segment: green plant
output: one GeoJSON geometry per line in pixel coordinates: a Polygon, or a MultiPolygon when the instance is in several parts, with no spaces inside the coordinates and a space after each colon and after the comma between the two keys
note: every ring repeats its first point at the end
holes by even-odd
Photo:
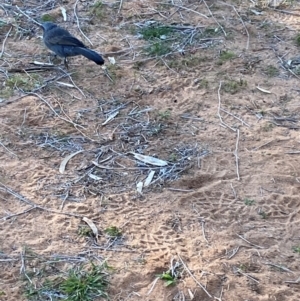
{"type": "Polygon", "coordinates": [[[103,5],[102,1],[96,1],[92,7],[91,9],[91,13],[95,15],[98,18],[103,18],[105,14],[104,15],[103,5]]]}
{"type": "Polygon", "coordinates": [[[235,53],[234,53],[230,51],[222,51],[220,54],[219,59],[217,63],[217,64],[221,65],[226,61],[230,60],[236,57],[235,53]]]}
{"type": "Polygon", "coordinates": [[[262,126],[261,125],[261,130],[265,132],[267,132],[272,131],[275,125],[273,123],[267,122],[262,126]]]}
{"type": "Polygon", "coordinates": [[[171,68],[175,68],[178,70],[182,69],[183,68],[193,68],[198,66],[203,62],[205,62],[209,60],[209,58],[205,56],[200,56],[192,55],[192,56],[174,60],[172,60],[169,62],[168,63],[171,68]]]}
{"type": "Polygon", "coordinates": [[[133,65],[133,69],[140,70],[145,64],[145,62],[143,61],[136,61],[133,65]]]}
{"type": "Polygon", "coordinates": [[[49,14],[44,14],[43,16],[42,14],[41,20],[44,22],[49,22],[47,21],[53,22],[57,19],[53,16],[49,14]]]}
{"type": "Polygon", "coordinates": [[[106,228],[104,231],[105,233],[111,237],[121,237],[122,235],[122,233],[120,229],[115,226],[113,226],[106,228]]]}
{"type": "Polygon", "coordinates": [[[149,136],[154,136],[159,134],[162,133],[163,129],[163,128],[162,124],[155,124],[151,125],[151,126],[149,130],[149,136]]]}
{"type": "Polygon", "coordinates": [[[106,66],[106,70],[109,76],[114,83],[115,81],[115,80],[120,78],[122,77],[122,73],[120,72],[121,68],[118,65],[114,64],[109,64],[106,66]]]}
{"type": "Polygon", "coordinates": [[[246,198],[244,200],[244,204],[248,206],[250,206],[254,204],[255,202],[256,201],[246,198]]]}
{"type": "Polygon", "coordinates": [[[171,33],[173,31],[171,27],[163,26],[148,26],[150,27],[145,27],[140,30],[140,34],[142,35],[145,40],[151,40],[157,38],[161,39],[161,38],[165,39],[165,37],[171,33]]]}
{"type": "Polygon", "coordinates": [[[300,245],[298,246],[296,246],[292,247],[292,250],[296,253],[300,254],[300,245]]]}
{"type": "Polygon", "coordinates": [[[207,89],[209,84],[208,80],[204,78],[202,79],[198,82],[198,88],[203,89],[207,89]]]}
{"type": "Polygon", "coordinates": [[[248,268],[247,265],[248,264],[240,264],[239,267],[239,269],[245,272],[246,272],[248,268]]]}
{"type": "Polygon", "coordinates": [[[267,66],[263,69],[263,71],[268,77],[274,77],[279,75],[280,74],[279,69],[271,65],[269,65],[267,66]]]}
{"type": "Polygon", "coordinates": [[[295,42],[297,46],[300,46],[300,34],[297,34],[296,38],[295,36],[295,42]]]}
{"type": "Polygon", "coordinates": [[[178,158],[176,153],[171,153],[169,156],[169,161],[172,162],[177,162],[178,158]]]}
{"type": "Polygon", "coordinates": [[[209,38],[219,35],[221,32],[222,31],[218,29],[220,28],[208,28],[210,27],[206,28],[205,29],[201,34],[201,38],[209,38]]]}
{"type": "Polygon", "coordinates": [[[170,271],[169,271],[158,275],[156,276],[165,281],[165,286],[168,286],[176,284],[176,277],[173,275],[172,275],[170,271]]]}
{"type": "Polygon", "coordinates": [[[3,86],[0,90],[0,97],[6,99],[13,95],[13,88],[6,86],[4,88],[3,86]]]}
{"type": "Polygon", "coordinates": [[[163,41],[159,41],[145,47],[145,50],[148,55],[157,56],[165,55],[166,54],[172,51],[171,47],[165,42],[163,41]]]}
{"type": "Polygon", "coordinates": [[[169,119],[171,115],[171,111],[170,110],[166,110],[164,111],[160,111],[158,114],[159,119],[161,119],[165,120],[169,119]]]}
{"type": "Polygon", "coordinates": [[[75,269],[70,270],[67,278],[62,281],[59,287],[61,292],[67,296],[67,301],[91,301],[98,297],[102,297],[107,298],[108,296],[106,292],[108,284],[107,274],[103,272],[103,266],[97,266],[92,263],[92,267],[91,271],[86,271],[79,267],[75,269]]]}
{"type": "Polygon", "coordinates": [[[222,91],[223,90],[228,93],[234,94],[247,87],[247,82],[244,80],[240,79],[239,81],[235,80],[229,80],[223,83],[222,87],[222,91]]]}
{"type": "Polygon", "coordinates": [[[269,215],[265,212],[264,211],[260,211],[259,214],[260,215],[262,219],[267,219],[269,215]]]}
{"type": "Polygon", "coordinates": [[[31,74],[30,76],[26,75],[21,75],[17,74],[12,76],[6,80],[6,86],[7,86],[13,89],[18,88],[23,90],[27,92],[32,90],[33,89],[38,87],[41,83],[39,76],[35,74],[31,74]]]}
{"type": "MultiPolygon", "coordinates": [[[[29,282],[26,284],[25,295],[28,300],[38,301],[42,300],[43,296],[47,295],[51,298],[53,296],[62,295],[58,288],[61,281],[61,279],[59,278],[55,278],[57,279],[51,280],[47,279],[45,280],[37,286],[32,282],[29,282]]],[[[27,277],[29,278],[30,280],[29,276],[34,276],[34,274],[32,273],[27,273],[27,276],[25,279],[28,280],[27,277]]],[[[65,297],[67,296],[62,296],[65,297]]]]}
{"type": "Polygon", "coordinates": [[[61,257],[60,255],[54,256],[41,256],[25,246],[23,251],[25,264],[27,268],[22,272],[22,278],[24,281],[24,292],[27,299],[32,301],[51,300],[84,301],[94,301],[98,297],[102,297],[107,298],[108,275],[105,271],[109,268],[105,261],[102,265],[95,265],[92,261],[90,264],[80,265],[71,261],[69,262],[65,260],[65,256],[61,257]],[[64,273],[62,270],[66,263],[70,267],[64,273]]]}
{"type": "Polygon", "coordinates": [[[103,271],[105,267],[92,264],[92,267],[90,271],[84,270],[82,266],[77,267],[68,271],[67,277],[63,278],[61,277],[57,277],[53,279],[46,279],[41,285],[39,282],[39,289],[30,281],[26,286],[25,296],[30,300],[40,301],[41,300],[45,300],[45,296],[48,296],[52,300],[59,300],[58,298],[69,301],[92,301],[99,297],[107,298],[108,296],[106,291],[109,283],[108,280],[108,275],[103,271]]]}
{"type": "Polygon", "coordinates": [[[77,232],[79,236],[91,237],[93,236],[93,232],[91,228],[87,226],[79,226],[78,231],[79,232],[77,232]]]}

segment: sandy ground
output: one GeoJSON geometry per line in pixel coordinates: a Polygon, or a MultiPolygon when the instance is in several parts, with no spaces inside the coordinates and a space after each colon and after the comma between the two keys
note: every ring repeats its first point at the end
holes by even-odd
{"type": "Polygon", "coordinates": [[[32,1],[26,6],[20,1],[13,1],[12,6],[1,7],[1,19],[14,25],[6,39],[10,26],[1,26],[0,39],[4,46],[1,59],[0,150],[0,300],[24,300],[25,271],[39,270],[47,260],[29,261],[25,249],[46,259],[56,255],[70,257],[60,269],[67,269],[73,258],[105,260],[112,268],[109,291],[111,300],[180,300],[295,301],[300,299],[300,253],[300,228],[299,195],[300,191],[299,80],[296,69],[282,68],[282,60],[288,61],[300,53],[295,41],[299,26],[300,6],[296,3],[275,9],[254,7],[252,1],[179,1],[159,3],[152,1],[123,1],[121,9],[119,2],[104,2],[101,15],[90,20],[93,1],[79,1],[76,6],[81,28],[92,41],[92,47],[79,32],[73,10],[76,1],[68,1],[63,4],[67,11],[68,23],[63,22],[58,1],[32,1]],[[102,68],[80,56],[70,60],[69,76],[63,67],[27,74],[16,71],[33,67],[32,61],[48,62],[48,53],[43,44],[40,29],[24,16],[15,20],[16,5],[36,17],[43,13],[53,14],[60,25],[64,26],[88,45],[104,55],[110,80],[102,68]],[[137,24],[151,19],[166,24],[218,29],[214,39],[187,45],[184,54],[177,53],[161,58],[151,58],[141,50],[150,42],[139,38],[135,30],[137,24]],[[174,286],[166,287],[161,279],[155,282],[157,275],[167,271],[177,261],[180,277],[174,286]],[[155,167],[136,160],[132,152],[154,157],[170,162],[168,167],[155,167]],[[79,235],[79,229],[86,226],[83,216],[93,221],[99,232],[99,240],[79,235]],[[145,180],[151,170],[156,171],[152,183],[139,194],[135,188],[138,183],[145,180]],[[114,239],[106,236],[104,230],[114,225],[122,231],[122,238],[114,239]],[[69,161],[63,174],[59,170],[64,158],[81,150],[69,161]],[[16,76],[27,76],[27,83],[8,81],[16,76]],[[223,51],[234,53],[233,58],[221,60],[223,51]],[[17,24],[27,30],[25,34],[15,29],[17,24]],[[69,88],[56,82],[64,82],[74,86],[69,88]],[[112,65],[107,57],[114,57],[116,64],[112,65]],[[104,124],[116,112],[116,116],[104,124]]]}

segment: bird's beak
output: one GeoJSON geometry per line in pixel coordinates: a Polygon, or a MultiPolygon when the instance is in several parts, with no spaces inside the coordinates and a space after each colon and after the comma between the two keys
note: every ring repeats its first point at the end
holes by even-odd
{"type": "Polygon", "coordinates": [[[44,31],[45,29],[45,28],[42,22],[41,24],[40,22],[39,27],[42,28],[44,31]]]}

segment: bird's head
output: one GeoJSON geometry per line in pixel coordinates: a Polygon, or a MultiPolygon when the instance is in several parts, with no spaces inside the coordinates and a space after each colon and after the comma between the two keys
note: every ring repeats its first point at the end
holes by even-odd
{"type": "Polygon", "coordinates": [[[51,22],[44,22],[40,24],[44,31],[44,32],[52,29],[56,27],[57,27],[57,25],[51,22]]]}

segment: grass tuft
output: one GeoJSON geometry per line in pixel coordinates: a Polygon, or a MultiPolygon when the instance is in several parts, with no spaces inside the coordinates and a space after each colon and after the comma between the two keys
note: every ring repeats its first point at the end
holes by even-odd
{"type": "MultiPolygon", "coordinates": [[[[61,299],[69,301],[92,301],[99,297],[108,298],[107,289],[109,283],[108,280],[108,276],[104,271],[104,266],[97,266],[92,263],[92,266],[90,270],[84,270],[82,265],[69,270],[66,277],[53,276],[42,275],[45,273],[51,271],[50,267],[40,271],[39,276],[39,283],[35,285],[31,282],[26,285],[25,297],[29,300],[35,301],[48,300],[47,296],[51,300],[61,300],[61,299]]],[[[35,273],[27,273],[27,277],[33,277],[35,273]]]]}
{"type": "Polygon", "coordinates": [[[173,32],[172,28],[164,26],[160,26],[154,27],[150,26],[152,27],[145,27],[140,30],[140,34],[142,35],[145,40],[152,40],[156,38],[163,39],[167,36],[173,32]]]}
{"type": "Polygon", "coordinates": [[[219,65],[221,65],[225,62],[230,60],[236,57],[236,54],[230,51],[222,51],[219,57],[219,59],[217,63],[219,65]]]}
{"type": "Polygon", "coordinates": [[[90,272],[86,271],[81,268],[74,269],[69,271],[68,277],[60,284],[60,289],[62,293],[68,296],[66,300],[69,301],[89,301],[96,300],[94,299],[100,297],[109,298],[106,292],[108,284],[107,274],[103,272],[103,266],[97,266],[93,264],[90,272]]]}
{"type": "Polygon", "coordinates": [[[247,198],[244,199],[244,204],[248,206],[252,206],[251,205],[255,204],[255,201],[247,198]]]}
{"type": "Polygon", "coordinates": [[[91,228],[87,226],[79,226],[78,231],[79,232],[77,232],[79,236],[84,237],[93,237],[93,232],[91,228]]]}
{"type": "Polygon", "coordinates": [[[272,65],[269,65],[267,66],[263,69],[263,71],[268,77],[275,77],[279,75],[280,73],[279,69],[272,65]]]}
{"type": "Polygon", "coordinates": [[[41,84],[41,81],[39,76],[35,74],[31,74],[30,76],[26,75],[21,75],[17,74],[12,76],[6,80],[6,86],[7,86],[12,89],[18,88],[23,90],[26,92],[28,92],[34,89],[34,88],[38,88],[41,84]]]}
{"type": "Polygon", "coordinates": [[[292,250],[296,253],[300,254],[300,245],[298,246],[296,246],[292,247],[292,250]]]}
{"type": "Polygon", "coordinates": [[[122,233],[120,229],[115,226],[112,226],[107,228],[103,231],[109,236],[112,237],[121,237],[122,235],[122,233]]]}
{"type": "Polygon", "coordinates": [[[296,38],[295,36],[295,42],[297,46],[300,46],[300,34],[297,34],[296,38]]]}
{"type": "Polygon", "coordinates": [[[171,111],[167,109],[168,110],[163,111],[159,111],[158,114],[158,119],[161,120],[166,120],[170,118],[171,116],[171,111]]]}
{"type": "Polygon", "coordinates": [[[164,281],[165,281],[165,286],[169,286],[177,284],[176,283],[176,276],[174,275],[169,271],[158,275],[157,276],[164,281]]]}
{"type": "Polygon", "coordinates": [[[156,42],[150,45],[145,48],[146,53],[151,56],[159,56],[164,55],[171,52],[172,50],[170,46],[166,43],[162,41],[158,41],[160,42],[156,42]]]}
{"type": "Polygon", "coordinates": [[[91,9],[91,13],[98,18],[101,19],[103,18],[105,14],[104,12],[103,5],[102,1],[96,1],[93,5],[91,9]]]}
{"type": "Polygon", "coordinates": [[[239,81],[235,80],[229,80],[223,83],[222,88],[225,92],[232,94],[234,94],[246,88],[247,86],[247,82],[244,80],[240,79],[239,81]]]}
{"type": "Polygon", "coordinates": [[[44,14],[43,16],[42,14],[41,20],[44,22],[55,22],[56,20],[57,19],[53,16],[49,14],[44,14]]]}

